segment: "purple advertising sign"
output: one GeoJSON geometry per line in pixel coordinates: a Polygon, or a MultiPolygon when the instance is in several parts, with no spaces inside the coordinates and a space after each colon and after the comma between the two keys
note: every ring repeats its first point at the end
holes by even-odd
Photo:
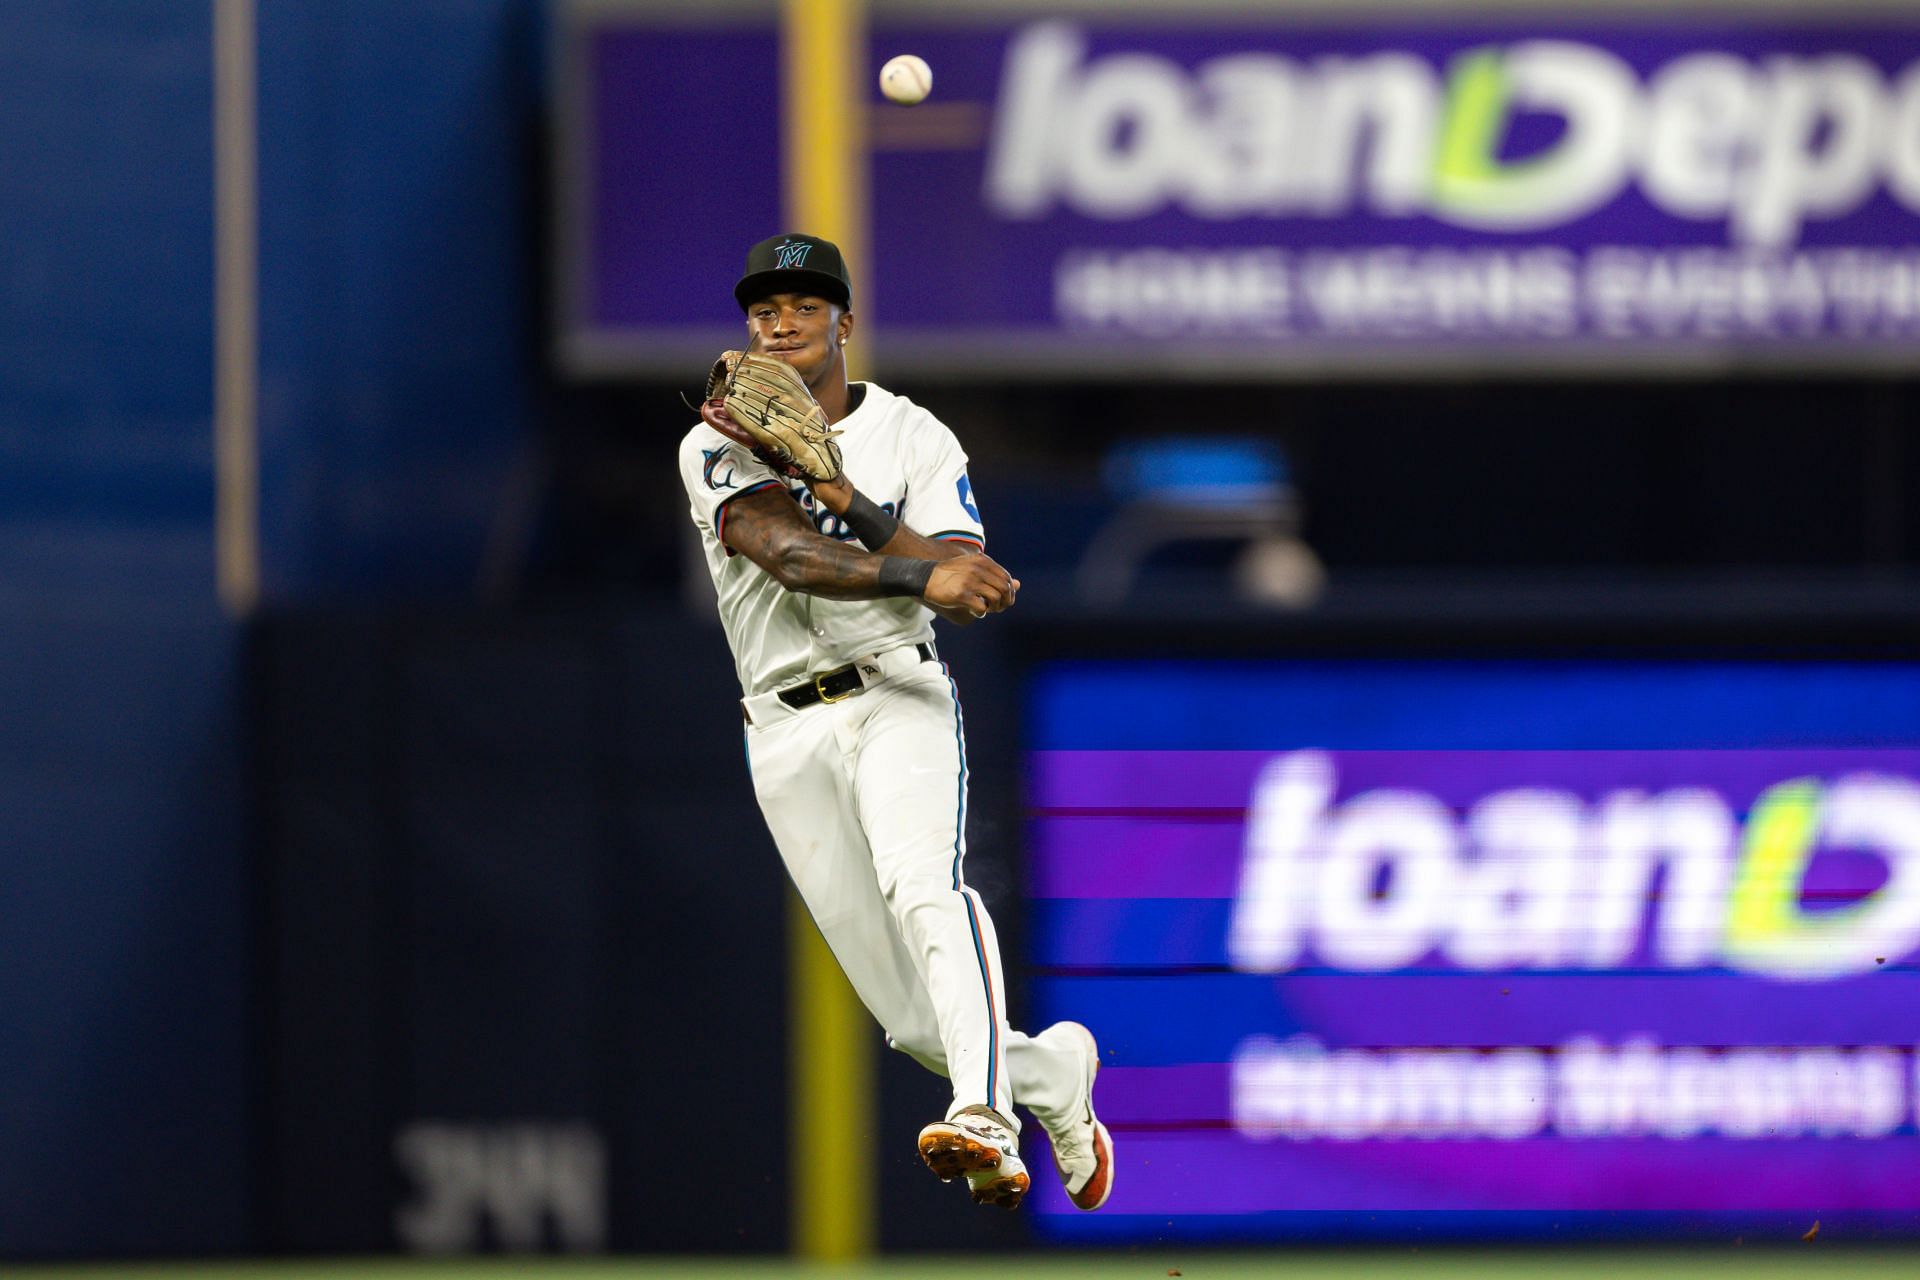
{"type": "Polygon", "coordinates": [[[1069,1016],[1096,1027],[1106,1051],[1097,1100],[1121,1154],[1112,1200],[1096,1221],[1045,1185],[1034,1202],[1046,1231],[1086,1239],[1342,1237],[1399,1234],[1700,1234],[1803,1214],[1909,1231],[1920,1221],[1920,1012],[1913,998],[1920,924],[1920,682],[1906,668],[1844,676],[1791,668],[1736,689],[1720,671],[1616,673],[1610,686],[1576,671],[1443,673],[1271,665],[1196,680],[1170,663],[1116,676],[1068,667],[1045,675],[1028,769],[1031,958],[1040,1020],[1069,1016]],[[1324,735],[1337,745],[1247,749],[1245,739],[1324,735]],[[1510,749],[1457,747],[1506,726],[1510,749]],[[1231,750],[1200,747],[1206,736],[1240,739],[1231,750]],[[1742,736],[1769,746],[1702,747],[1742,736]]]}
{"type": "MultiPolygon", "coordinates": [[[[1577,364],[1718,367],[1744,359],[1856,366],[1908,363],[1920,345],[1920,26],[1576,25],[1532,18],[1398,26],[1252,25],[1245,19],[1130,21],[1125,11],[1065,18],[1033,16],[915,24],[875,15],[868,62],[910,49],[934,67],[934,98],[915,109],[888,107],[868,85],[872,264],[856,295],[885,366],[1178,373],[1223,366],[1279,376],[1328,370],[1577,364]]],[[[646,5],[613,22],[601,5],[580,8],[566,37],[564,350],[577,369],[678,367],[736,327],[726,286],[746,245],[777,229],[780,163],[774,95],[730,86],[774,83],[778,62],[771,28],[646,26],[646,5]],[[708,75],[711,42],[766,76],[708,75]],[[728,181],[693,181],[699,157],[725,156],[728,181]]]]}

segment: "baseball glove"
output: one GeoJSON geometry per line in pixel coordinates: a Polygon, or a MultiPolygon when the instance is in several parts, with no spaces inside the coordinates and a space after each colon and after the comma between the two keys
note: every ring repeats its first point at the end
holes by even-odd
{"type": "Polygon", "coordinates": [[[824,412],[797,371],[780,359],[756,354],[727,351],[714,363],[708,377],[702,416],[719,431],[748,446],[771,467],[790,477],[830,482],[842,473],[842,456],[835,438],[843,433],[831,429],[824,412]]]}

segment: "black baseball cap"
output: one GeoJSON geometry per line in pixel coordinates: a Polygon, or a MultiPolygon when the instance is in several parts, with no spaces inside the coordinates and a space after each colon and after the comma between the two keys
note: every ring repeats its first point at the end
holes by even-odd
{"type": "Polygon", "coordinates": [[[755,245],[747,255],[745,273],[733,289],[736,299],[744,310],[753,303],[777,293],[800,292],[822,297],[850,310],[851,280],[838,245],[820,238],[799,234],[789,234],[772,237],[755,245]]]}

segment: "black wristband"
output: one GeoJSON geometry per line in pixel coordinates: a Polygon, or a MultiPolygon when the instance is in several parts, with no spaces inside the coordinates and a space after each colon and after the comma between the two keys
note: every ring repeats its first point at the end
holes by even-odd
{"type": "Polygon", "coordinates": [[[856,489],[846,511],[841,518],[846,525],[869,551],[877,551],[889,542],[898,531],[899,523],[896,517],[880,508],[856,489]]]}
{"type": "Polygon", "coordinates": [[[885,556],[877,574],[882,595],[922,598],[935,566],[936,561],[897,556],[885,556]]]}

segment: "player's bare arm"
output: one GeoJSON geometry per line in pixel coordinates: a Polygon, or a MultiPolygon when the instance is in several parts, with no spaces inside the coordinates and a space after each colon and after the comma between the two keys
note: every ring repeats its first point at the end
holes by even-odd
{"type": "Polygon", "coordinates": [[[788,590],[839,600],[877,599],[897,593],[883,575],[889,560],[935,561],[919,598],[945,616],[957,612],[970,620],[1011,607],[1019,585],[1003,567],[982,553],[903,557],[866,551],[820,534],[787,491],[771,488],[739,498],[728,505],[724,536],[726,544],[755,563],[788,590]]]}
{"type": "MultiPolygon", "coordinates": [[[[959,558],[970,554],[963,544],[929,539],[896,520],[892,527],[892,535],[879,546],[869,548],[877,553],[937,561],[959,558]]],[[[816,499],[836,515],[847,518],[859,494],[844,473],[830,481],[809,481],[809,486],[816,499]]],[[[970,609],[947,608],[927,602],[937,615],[954,625],[967,626],[979,620],[979,615],[970,609]]],[[[1019,580],[1013,579],[1016,590],[1019,580]]]]}
{"type": "MultiPolygon", "coordinates": [[[[928,539],[903,523],[897,523],[892,537],[881,546],[868,548],[874,552],[936,561],[959,557],[969,553],[965,545],[928,539]]],[[[835,515],[846,517],[858,493],[844,472],[830,481],[808,482],[815,497],[835,515]]]]}

